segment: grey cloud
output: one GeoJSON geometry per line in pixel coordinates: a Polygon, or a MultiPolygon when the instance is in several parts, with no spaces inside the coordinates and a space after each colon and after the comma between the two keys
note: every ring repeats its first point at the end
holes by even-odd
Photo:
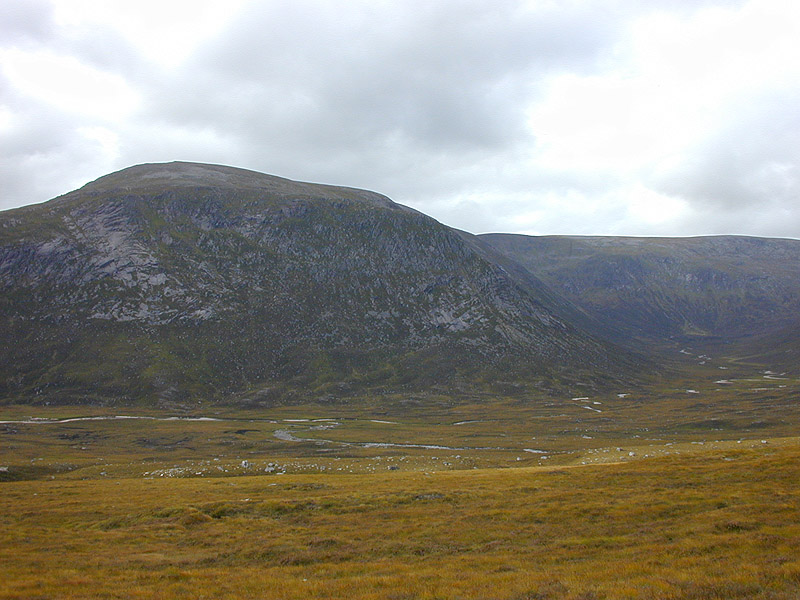
{"type": "Polygon", "coordinates": [[[103,71],[117,74],[124,77],[129,83],[142,82],[147,84],[152,76],[151,71],[153,67],[140,57],[135,48],[126,40],[108,30],[93,28],[83,28],[63,33],[54,43],[55,47],[65,54],[73,55],[82,62],[103,71]]]}
{"type": "Polygon", "coordinates": [[[738,215],[743,220],[749,219],[752,213],[778,205],[795,206],[800,194],[800,86],[742,98],[737,106],[725,107],[731,114],[725,125],[704,143],[686,155],[678,165],[655,177],[654,181],[664,191],[684,198],[699,210],[706,208],[738,215]]]}
{"type": "Polygon", "coordinates": [[[490,174],[499,158],[517,158],[519,147],[532,141],[525,124],[524,108],[537,93],[543,76],[561,69],[590,73],[616,38],[614,14],[593,6],[548,4],[527,12],[516,2],[508,2],[351,3],[344,12],[338,3],[256,3],[223,35],[208,45],[178,72],[151,88],[142,119],[186,128],[203,127],[225,136],[236,136],[250,166],[288,176],[368,187],[397,196],[398,201],[416,201],[448,186],[453,193],[490,174]],[[490,171],[477,175],[488,163],[490,171]]]}
{"type": "MultiPolygon", "coordinates": [[[[368,4],[343,15],[309,9],[308,3],[255,6],[227,36],[186,67],[185,76],[164,90],[167,101],[153,109],[181,122],[214,122],[260,136],[274,133],[299,143],[345,148],[352,138],[370,143],[380,136],[400,138],[434,149],[501,147],[520,136],[522,102],[543,69],[593,61],[608,36],[603,23],[588,14],[566,15],[561,11],[520,14],[513,4],[441,3],[379,5],[387,12],[378,12],[368,4]],[[187,86],[197,92],[187,103],[187,86]]],[[[339,5],[326,5],[331,12],[339,5]]]]}
{"type": "MultiPolygon", "coordinates": [[[[445,223],[473,231],[516,230],[516,215],[546,210],[535,226],[543,233],[627,233],[659,233],[656,229],[641,230],[620,199],[581,207],[569,205],[576,198],[610,198],[626,184],[609,172],[530,167],[536,142],[526,124],[526,108],[540,97],[550,76],[566,73],[603,76],[614,62],[633,18],[663,8],[662,3],[600,2],[540,2],[527,9],[518,1],[441,0],[434,2],[252,2],[238,18],[176,69],[152,65],[131,45],[108,30],[54,30],[46,3],[35,0],[0,3],[0,18],[16,9],[15,24],[5,26],[21,44],[40,43],[103,70],[123,76],[143,97],[143,108],[126,122],[108,125],[120,137],[119,156],[110,157],[76,131],[94,122],[19,98],[0,98],[13,111],[16,130],[4,138],[2,169],[4,202],[40,201],[114,169],[136,163],[178,159],[225,163],[293,178],[369,188],[435,216],[445,223]]],[[[687,199],[701,219],[715,210],[726,216],[716,221],[731,226],[746,219],[754,202],[773,199],[773,214],[781,213],[778,199],[798,198],[796,93],[753,99],[750,108],[738,107],[738,118],[675,165],[649,175],[652,187],[687,199]]],[[[685,14],[709,5],[731,6],[730,2],[686,0],[668,6],[685,14]]]]}
{"type": "Polygon", "coordinates": [[[52,20],[52,10],[49,3],[45,0],[3,0],[0,4],[0,37],[5,43],[20,44],[24,45],[32,43],[36,43],[49,38],[53,35],[54,27],[52,20]]]}
{"type": "Polygon", "coordinates": [[[129,80],[141,79],[146,73],[147,66],[132,45],[113,31],[96,27],[75,25],[65,28],[57,26],[54,19],[51,3],[46,0],[3,0],[0,4],[0,38],[5,46],[15,46],[30,50],[43,49],[58,55],[74,57],[80,62],[104,71],[115,73],[129,80]]]}
{"type": "Polygon", "coordinates": [[[80,122],[50,106],[19,94],[0,76],[0,105],[7,107],[13,115],[0,137],[0,179],[3,193],[0,199],[0,208],[10,208],[43,201],[71,190],[100,175],[96,169],[108,166],[108,162],[99,154],[96,145],[79,133],[80,122]]]}
{"type": "Polygon", "coordinates": [[[52,116],[33,110],[23,123],[24,132],[14,131],[5,139],[0,147],[0,179],[3,185],[2,208],[9,208],[41,202],[80,186],[87,181],[98,176],[93,168],[104,161],[98,161],[97,148],[68,126],[61,126],[52,116]],[[38,136],[34,144],[30,143],[30,136],[38,136]]]}
{"type": "Polygon", "coordinates": [[[800,238],[800,215],[794,206],[781,205],[776,203],[767,203],[762,205],[737,208],[733,210],[721,211],[705,205],[695,205],[690,213],[670,226],[669,230],[662,231],[662,235],[672,235],[683,236],[690,235],[735,234],[771,237],[800,238]]]}

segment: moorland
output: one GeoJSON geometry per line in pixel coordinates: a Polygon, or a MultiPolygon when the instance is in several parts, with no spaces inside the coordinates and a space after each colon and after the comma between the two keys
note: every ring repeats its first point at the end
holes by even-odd
{"type": "Polygon", "coordinates": [[[362,403],[311,404],[247,412],[213,405],[191,415],[147,410],[117,411],[71,407],[7,406],[2,411],[2,528],[0,550],[4,570],[0,598],[343,598],[652,599],[795,598],[800,590],[800,438],[796,436],[798,379],[731,365],[722,384],[716,367],[695,373],[694,389],[667,389],[561,399],[510,398],[476,402],[443,397],[364,398],[362,403]]]}

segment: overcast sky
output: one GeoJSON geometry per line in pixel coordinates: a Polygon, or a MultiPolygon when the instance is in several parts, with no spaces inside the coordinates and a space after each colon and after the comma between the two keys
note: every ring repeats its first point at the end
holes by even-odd
{"type": "Polygon", "coordinates": [[[227,164],[301,180],[373,189],[453,226],[477,233],[494,231],[539,234],[678,235],[733,233],[800,238],[800,3],[795,0],[574,0],[318,0],[255,1],[237,0],[1,0],[0,9],[0,209],[47,200],[105,174],[137,163],[179,160],[227,164]]]}

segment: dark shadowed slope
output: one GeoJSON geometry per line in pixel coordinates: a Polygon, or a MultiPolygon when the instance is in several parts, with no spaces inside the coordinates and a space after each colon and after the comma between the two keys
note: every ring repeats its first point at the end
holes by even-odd
{"type": "Polygon", "coordinates": [[[502,234],[490,234],[479,237],[524,266],[533,274],[605,324],[619,342],[634,344],[673,341],[732,346],[740,354],[753,356],[767,350],[773,337],[784,345],[796,345],[788,331],[797,330],[800,313],[800,240],[723,236],[684,238],[638,238],[551,236],[542,237],[502,234]]]}

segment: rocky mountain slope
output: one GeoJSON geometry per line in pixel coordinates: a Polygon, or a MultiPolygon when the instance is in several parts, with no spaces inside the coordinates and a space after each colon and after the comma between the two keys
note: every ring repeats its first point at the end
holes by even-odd
{"type": "Polygon", "coordinates": [[[480,238],[524,267],[605,325],[605,331],[618,342],[634,347],[657,346],[671,340],[682,343],[728,345],[743,357],[771,353],[770,360],[796,356],[797,338],[790,333],[800,330],[800,240],[770,239],[733,236],[719,236],[688,238],[649,238],[546,236],[539,237],[491,233],[480,238]]]}
{"type": "Polygon", "coordinates": [[[501,379],[546,387],[572,381],[595,383],[632,376],[638,360],[587,333],[574,317],[580,313],[526,271],[473,236],[456,231],[379,194],[353,189],[303,183],[229,167],[183,163],[140,165],[107,176],[47,203],[0,213],[0,399],[34,401],[189,403],[200,400],[280,401],[290,393],[323,397],[352,390],[487,383],[501,379]]]}

